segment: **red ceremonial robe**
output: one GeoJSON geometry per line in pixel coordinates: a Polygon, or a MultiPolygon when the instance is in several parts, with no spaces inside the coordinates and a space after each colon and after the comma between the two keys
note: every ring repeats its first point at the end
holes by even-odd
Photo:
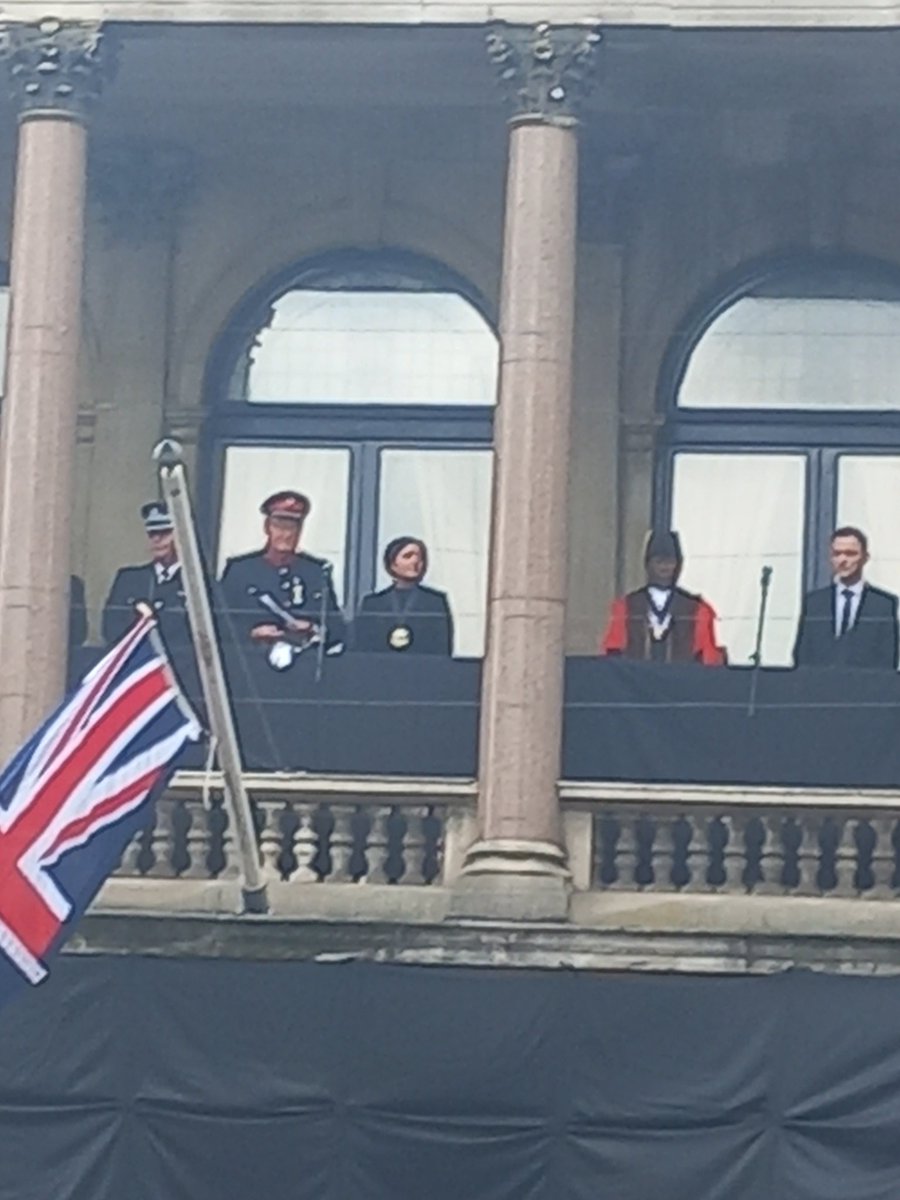
{"type": "Polygon", "coordinates": [[[724,650],[717,645],[715,633],[715,612],[705,600],[680,588],[674,588],[669,610],[670,618],[668,627],[662,637],[654,637],[650,619],[651,608],[646,587],[616,599],[613,603],[607,629],[601,644],[601,654],[606,655],[619,654],[632,659],[673,663],[697,662],[713,666],[725,665],[724,650]]]}

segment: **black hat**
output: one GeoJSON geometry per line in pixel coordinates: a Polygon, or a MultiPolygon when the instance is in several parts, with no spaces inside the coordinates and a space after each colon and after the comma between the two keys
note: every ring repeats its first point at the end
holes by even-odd
{"type": "Polygon", "coordinates": [[[679,535],[675,531],[661,530],[652,530],[647,536],[645,545],[644,558],[645,563],[652,557],[660,558],[673,559],[679,563],[683,562],[683,557],[679,535]]]}
{"type": "Polygon", "coordinates": [[[173,529],[173,522],[166,504],[160,501],[153,501],[143,505],[140,510],[144,525],[147,533],[165,532],[173,529]]]}
{"type": "Polygon", "coordinates": [[[267,516],[278,516],[301,521],[307,516],[311,507],[311,503],[307,497],[301,493],[290,490],[282,490],[271,495],[264,500],[260,507],[260,511],[267,516]]]}

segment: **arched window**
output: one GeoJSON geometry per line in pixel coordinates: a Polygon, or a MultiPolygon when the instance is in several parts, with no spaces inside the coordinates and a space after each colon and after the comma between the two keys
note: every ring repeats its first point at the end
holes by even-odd
{"type": "Polygon", "coordinates": [[[407,534],[425,539],[431,555],[427,583],[449,593],[455,621],[455,654],[482,654],[492,459],[490,448],[499,346],[479,295],[463,280],[438,264],[400,252],[343,251],[316,258],[286,273],[246,301],[220,340],[208,374],[210,413],[206,446],[214,469],[209,488],[219,568],[228,556],[253,549],[261,543],[260,500],[281,487],[308,493],[314,505],[304,531],[304,549],[332,561],[336,586],[348,613],[354,613],[363,594],[386,583],[380,551],[392,537],[407,534]]]}
{"type": "Polygon", "coordinates": [[[668,413],[657,487],[657,512],[681,531],[686,557],[683,584],[706,594],[720,613],[722,634],[733,663],[747,663],[754,647],[761,567],[774,568],[762,657],[767,664],[789,664],[802,592],[828,582],[827,535],[838,524],[855,524],[870,534],[872,558],[867,574],[874,582],[900,592],[900,546],[894,514],[900,510],[900,274],[874,262],[828,261],[783,264],[746,277],[689,321],[672,346],[663,381],[668,413]]]}

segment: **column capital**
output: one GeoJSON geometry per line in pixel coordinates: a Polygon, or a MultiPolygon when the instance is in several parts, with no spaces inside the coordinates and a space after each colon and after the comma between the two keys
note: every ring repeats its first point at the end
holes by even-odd
{"type": "Polygon", "coordinates": [[[50,16],[33,23],[4,22],[0,27],[0,59],[4,60],[9,74],[10,91],[22,119],[33,116],[56,116],[83,121],[114,69],[114,56],[99,22],[64,22],[50,16]]]}
{"type": "Polygon", "coordinates": [[[530,28],[498,22],[489,27],[486,37],[488,57],[499,72],[499,81],[513,109],[513,120],[526,119],[567,124],[575,122],[578,105],[592,87],[597,48],[603,37],[598,29],[578,26],[554,27],[544,21],[530,28]]]}

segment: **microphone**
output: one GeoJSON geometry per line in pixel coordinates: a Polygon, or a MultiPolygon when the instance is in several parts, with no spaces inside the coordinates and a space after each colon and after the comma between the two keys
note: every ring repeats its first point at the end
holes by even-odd
{"type": "Polygon", "coordinates": [[[760,596],[754,652],[751,656],[752,670],[747,716],[751,717],[756,715],[756,701],[759,673],[761,665],[761,649],[764,630],[769,589],[774,569],[769,565],[764,565],[761,570],[760,581],[760,596]]]}

